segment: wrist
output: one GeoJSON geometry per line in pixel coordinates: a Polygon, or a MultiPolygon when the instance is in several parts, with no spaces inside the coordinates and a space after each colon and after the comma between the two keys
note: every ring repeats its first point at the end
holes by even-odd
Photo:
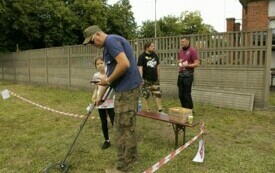
{"type": "Polygon", "coordinates": [[[111,84],[109,80],[108,81],[108,77],[106,80],[106,84],[110,85],[111,84]]]}

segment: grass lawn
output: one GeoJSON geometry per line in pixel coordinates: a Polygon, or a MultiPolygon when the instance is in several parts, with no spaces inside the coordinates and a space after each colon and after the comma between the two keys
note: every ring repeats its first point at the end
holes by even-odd
{"type": "MultiPolygon", "coordinates": [[[[266,110],[242,111],[230,109],[226,109],[195,103],[195,112],[194,119],[205,123],[205,129],[208,133],[204,135],[205,145],[205,159],[203,163],[192,162],[198,149],[198,140],[157,171],[159,173],[180,173],[184,172],[195,173],[201,172],[208,173],[262,173],[275,172],[275,112],[266,110]]],[[[25,102],[11,95],[10,99],[4,100],[0,98],[0,169],[0,173],[33,173],[40,172],[52,163],[56,163],[63,160],[79,129],[82,119],[66,116],[45,110],[25,102]]],[[[97,111],[93,111],[91,116],[96,118],[90,118],[84,127],[67,161],[70,166],[70,173],[104,173],[104,169],[115,166],[116,156],[115,129],[110,127],[110,137],[112,145],[108,150],[101,150],[101,146],[104,141],[98,116],[97,111]]],[[[174,150],[174,138],[172,126],[166,123],[145,118],[137,117],[137,129],[139,161],[134,167],[133,173],[141,173],[174,150]]],[[[8,89],[36,103],[58,110],[71,113],[85,115],[87,106],[90,101],[91,93],[82,91],[66,90],[37,86],[18,85],[4,82],[0,82],[0,91],[8,89]]],[[[179,101],[163,98],[164,109],[167,113],[169,107],[179,106],[179,101]]],[[[187,141],[199,133],[199,126],[187,130],[187,141]]],[[[275,96],[273,92],[270,100],[275,104],[275,96]]],[[[149,103],[154,107],[154,102],[149,103]]]]}

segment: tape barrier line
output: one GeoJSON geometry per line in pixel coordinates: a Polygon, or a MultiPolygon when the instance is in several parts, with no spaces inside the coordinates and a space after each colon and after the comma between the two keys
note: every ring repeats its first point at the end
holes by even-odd
{"type": "MultiPolygon", "coordinates": [[[[84,116],[85,115],[81,115],[69,113],[60,111],[44,106],[31,101],[32,100],[29,100],[11,91],[10,90],[10,94],[26,102],[42,109],[56,113],[72,117],[79,118],[83,118],[84,116]]],[[[95,117],[90,117],[93,119],[95,119],[95,117]]]]}
{"type": "Polygon", "coordinates": [[[159,169],[160,167],[164,165],[170,161],[177,155],[185,149],[200,137],[203,135],[204,131],[204,124],[203,122],[200,128],[200,133],[194,137],[189,141],[174,151],[173,151],[168,155],[155,164],[151,167],[149,168],[145,171],[142,173],[152,173],[159,169]]]}

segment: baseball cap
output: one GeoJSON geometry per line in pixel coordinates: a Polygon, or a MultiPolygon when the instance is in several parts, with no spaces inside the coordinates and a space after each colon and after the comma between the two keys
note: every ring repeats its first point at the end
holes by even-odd
{"type": "Polygon", "coordinates": [[[93,37],[96,32],[101,31],[100,27],[96,25],[91,25],[93,26],[90,26],[83,31],[83,35],[85,39],[83,43],[84,45],[89,43],[93,37]]]}

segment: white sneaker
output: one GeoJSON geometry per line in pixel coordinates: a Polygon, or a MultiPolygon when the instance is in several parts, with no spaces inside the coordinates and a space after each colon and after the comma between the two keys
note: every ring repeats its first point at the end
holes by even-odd
{"type": "Polygon", "coordinates": [[[159,113],[159,114],[164,115],[168,115],[168,114],[162,111],[160,112],[159,113]]]}

